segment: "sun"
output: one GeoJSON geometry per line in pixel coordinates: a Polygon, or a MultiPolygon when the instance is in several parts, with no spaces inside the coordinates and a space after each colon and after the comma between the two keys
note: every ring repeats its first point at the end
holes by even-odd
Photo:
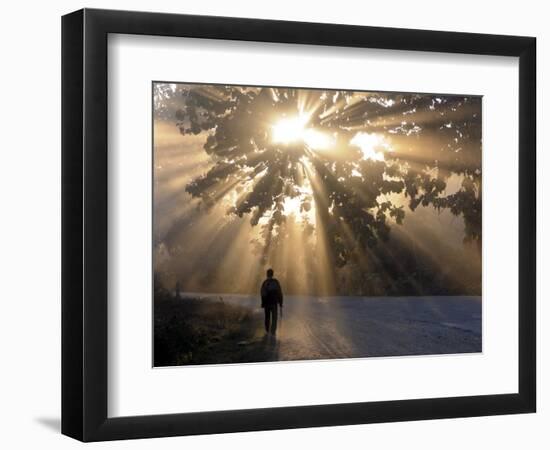
{"type": "Polygon", "coordinates": [[[293,117],[280,119],[272,128],[272,136],[273,142],[287,144],[303,140],[307,122],[309,118],[305,115],[300,115],[293,117]]]}
{"type": "Polygon", "coordinates": [[[306,114],[299,114],[293,117],[284,118],[275,123],[272,127],[272,139],[274,143],[287,144],[303,142],[312,149],[320,150],[328,148],[334,144],[334,140],[330,135],[306,126],[311,118],[306,114]]]}

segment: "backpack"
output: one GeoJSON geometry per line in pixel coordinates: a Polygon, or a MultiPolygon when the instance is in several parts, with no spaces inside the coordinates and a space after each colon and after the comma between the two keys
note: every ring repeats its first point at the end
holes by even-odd
{"type": "Polygon", "coordinates": [[[265,286],[266,300],[266,304],[273,305],[277,303],[279,299],[279,286],[278,282],[274,279],[267,279],[265,286]]]}

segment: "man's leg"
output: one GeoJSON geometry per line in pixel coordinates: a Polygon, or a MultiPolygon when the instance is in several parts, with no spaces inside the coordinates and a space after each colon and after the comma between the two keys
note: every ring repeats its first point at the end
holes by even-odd
{"type": "Polygon", "coordinates": [[[270,309],[267,305],[265,308],[264,306],[265,322],[265,329],[266,333],[268,333],[270,328],[270,309]]]}
{"type": "Polygon", "coordinates": [[[274,335],[276,334],[277,327],[278,313],[278,309],[277,305],[276,305],[272,307],[271,312],[272,313],[271,320],[271,334],[274,335]]]}

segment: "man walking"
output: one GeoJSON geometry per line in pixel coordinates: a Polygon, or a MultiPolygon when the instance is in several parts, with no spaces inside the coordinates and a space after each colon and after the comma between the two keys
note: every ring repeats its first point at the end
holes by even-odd
{"type": "Polygon", "coordinates": [[[275,278],[273,269],[267,269],[267,279],[262,283],[261,290],[261,305],[265,313],[265,326],[266,334],[276,335],[278,314],[278,306],[283,307],[283,293],[279,281],[275,278]]]}

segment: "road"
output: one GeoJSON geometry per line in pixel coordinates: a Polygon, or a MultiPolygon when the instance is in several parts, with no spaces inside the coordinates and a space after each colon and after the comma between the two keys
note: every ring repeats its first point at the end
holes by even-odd
{"type": "Polygon", "coordinates": [[[258,306],[259,300],[253,297],[239,296],[223,296],[224,301],[234,302],[252,309],[258,317],[258,329],[254,341],[241,345],[254,347],[254,355],[261,360],[275,361],[311,359],[442,354],[481,352],[481,298],[461,296],[403,297],[332,297],[326,298],[289,296],[285,298],[283,317],[280,323],[276,342],[265,339],[262,327],[262,311],[258,306]]]}

